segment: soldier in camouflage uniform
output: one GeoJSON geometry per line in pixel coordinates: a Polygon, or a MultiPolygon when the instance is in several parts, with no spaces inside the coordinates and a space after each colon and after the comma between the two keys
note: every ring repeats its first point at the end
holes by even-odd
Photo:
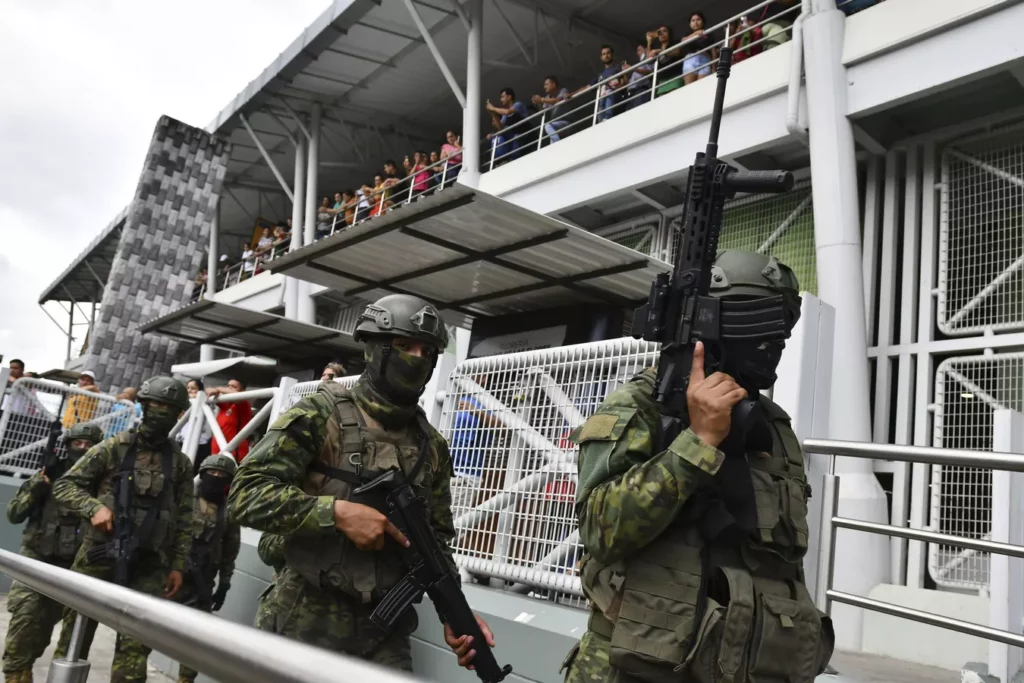
{"type": "MultiPolygon", "coordinates": [[[[400,467],[429,505],[432,525],[454,569],[449,544],[454,536],[450,494],[451,460],[446,442],[427,422],[417,404],[437,360],[447,345],[447,332],[436,310],[425,301],[406,295],[390,295],[367,307],[358,322],[354,339],[364,342],[366,370],[352,389],[345,389],[335,382],[323,382],[316,394],[303,399],[282,415],[240,467],[228,497],[231,512],[241,524],[284,536],[285,564],[267,598],[258,626],[287,637],[411,672],[410,635],[418,624],[415,610],[408,610],[391,633],[383,633],[368,620],[376,604],[406,573],[397,544],[408,546],[408,540],[381,512],[352,494],[356,487],[377,472],[400,467]]],[[[445,637],[463,666],[472,666],[471,637],[455,638],[446,624],[445,637]]],[[[479,617],[483,635],[493,646],[493,636],[479,617]]]]}
{"type": "MultiPolygon", "coordinates": [[[[585,547],[580,576],[592,608],[587,632],[565,660],[567,683],[692,683],[775,681],[810,683],[826,667],[834,640],[830,621],[816,609],[803,583],[802,560],[808,544],[807,501],[810,494],[801,449],[785,411],[757,393],[772,386],[785,341],[745,341],[726,338],[724,371],[706,374],[704,345],[698,343],[687,389],[688,428],[658,453],[653,445],[660,411],[652,396],[657,370],[649,368],[609,395],[596,412],[572,437],[580,444],[577,507],[580,536],[585,547]],[[759,400],[772,439],[755,446],[729,440],[732,407],[749,395],[759,400]]],[[[711,292],[714,297],[752,301],[781,294],[786,336],[799,317],[800,297],[793,272],[773,258],[748,252],[725,251],[715,261],[711,292]]]]}
{"type": "MultiPolygon", "coordinates": [[[[7,507],[7,518],[14,525],[27,520],[20,551],[23,556],[69,569],[81,542],[82,521],[77,515],[62,514],[51,492],[51,483],[57,479],[90,448],[103,439],[103,431],[94,424],[80,423],[73,426],[65,437],[67,456],[37,473],[25,481],[7,507]]],[[[4,683],[31,683],[33,662],[41,656],[50,643],[53,628],[60,620],[64,607],[59,603],[16,582],[8,594],[7,606],[11,616],[8,627],[3,656],[4,683]]]]}
{"type": "Polygon", "coordinates": [[[258,598],[258,608],[254,622],[254,626],[263,630],[273,631],[273,626],[266,621],[271,613],[270,609],[271,605],[268,598],[276,583],[279,575],[285,565],[284,544],[285,538],[280,535],[264,531],[260,538],[257,547],[259,559],[266,565],[271,567],[274,571],[271,582],[258,598]]]}
{"type": "MultiPolygon", "coordinates": [[[[180,590],[192,540],[193,497],[192,466],[189,460],[168,437],[180,414],[190,406],[187,391],[183,384],[169,377],[154,377],[144,382],[137,396],[143,407],[143,418],[137,429],[130,429],[105,440],[86,453],[54,486],[54,496],[63,508],[90,522],[83,543],[74,560],[72,570],[106,580],[114,580],[114,562],[104,556],[104,547],[110,541],[115,519],[115,480],[127,478],[122,474],[131,471],[132,506],[128,513],[138,545],[132,560],[128,587],[147,594],[171,598],[180,590]]],[[[146,680],[148,654],[151,648],[131,638],[119,635],[112,664],[111,682],[126,683],[146,680]]],[[[55,657],[63,658],[67,651],[75,618],[74,611],[66,610],[61,634],[55,657]]],[[[81,656],[86,658],[96,627],[95,622],[88,620],[81,656]]]]}
{"type": "MultiPolygon", "coordinates": [[[[195,496],[191,550],[182,588],[176,599],[186,605],[209,612],[220,610],[226,598],[240,548],[240,527],[227,517],[226,494],[238,466],[233,457],[226,453],[205,457],[199,468],[199,482],[195,496]]],[[[196,671],[182,664],[179,668],[178,683],[192,683],[198,675],[196,671]]]]}

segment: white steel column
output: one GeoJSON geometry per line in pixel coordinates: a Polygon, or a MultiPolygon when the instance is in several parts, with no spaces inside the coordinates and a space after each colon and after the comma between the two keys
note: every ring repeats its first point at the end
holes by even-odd
{"type": "MultiPolygon", "coordinates": [[[[309,125],[309,137],[307,141],[307,162],[305,192],[305,221],[303,227],[303,245],[309,245],[315,241],[318,200],[319,149],[321,121],[321,103],[313,103],[309,125]]],[[[310,294],[311,283],[296,280],[298,293],[297,315],[299,320],[311,324],[315,322],[315,303],[310,294]]]]}
{"type": "MultiPolygon", "coordinates": [[[[294,189],[292,212],[292,221],[290,251],[300,248],[303,244],[304,239],[303,226],[305,195],[306,159],[306,153],[307,142],[304,136],[299,136],[298,143],[295,148],[294,189]]],[[[294,278],[285,276],[285,316],[290,319],[298,319],[299,281],[294,278]]]]}
{"type": "MultiPolygon", "coordinates": [[[[219,215],[220,207],[218,199],[211,222],[208,248],[207,271],[207,278],[205,296],[208,300],[216,293],[219,261],[219,215]]],[[[214,346],[204,343],[200,348],[200,361],[205,362],[214,360],[214,346]]]]}
{"type": "MultiPolygon", "coordinates": [[[[1022,618],[1024,614],[1024,560],[993,553],[990,557],[989,596],[989,626],[1018,634],[1022,633],[1022,618]]],[[[1024,546],[1024,473],[1019,473],[994,470],[992,474],[992,512],[991,541],[1024,546]]],[[[1024,453],[1024,414],[1009,409],[1001,409],[993,412],[993,450],[997,452],[1024,453]]],[[[1004,682],[1015,680],[1022,663],[1021,649],[990,641],[988,659],[989,673],[1004,682]]]]}
{"type": "Polygon", "coordinates": [[[481,84],[483,0],[469,0],[464,4],[471,24],[468,33],[467,54],[466,104],[464,109],[462,139],[463,145],[463,154],[459,182],[474,188],[478,186],[480,173],[481,123],[483,97],[481,84]]]}
{"type": "MultiPolygon", "coordinates": [[[[848,94],[846,72],[841,60],[846,15],[836,9],[834,0],[814,0],[814,10],[803,23],[811,163],[819,298],[835,308],[834,356],[829,430],[830,438],[864,442],[872,440],[869,406],[870,377],[867,350],[857,174],[853,130],[846,116],[848,94]]],[[[889,541],[884,536],[839,531],[834,585],[840,590],[864,596],[889,577],[889,541]]],[[[840,515],[882,523],[888,522],[886,497],[874,475],[870,459],[838,458],[835,472],[842,476],[840,515]]],[[[861,649],[863,614],[858,608],[836,605],[833,613],[838,648],[861,649]]]]}

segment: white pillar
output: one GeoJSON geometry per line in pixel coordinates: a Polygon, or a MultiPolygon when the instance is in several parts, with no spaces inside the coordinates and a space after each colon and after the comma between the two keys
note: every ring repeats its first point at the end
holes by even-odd
{"type": "MultiPolygon", "coordinates": [[[[859,208],[853,128],[847,117],[847,75],[841,60],[846,15],[836,9],[834,0],[814,0],[814,10],[803,23],[807,96],[819,298],[835,308],[834,354],[829,435],[833,439],[869,442],[872,437],[869,410],[869,384],[859,208]]],[[[864,596],[889,576],[890,543],[884,536],[843,531],[839,532],[834,586],[840,590],[864,596]]],[[[838,458],[835,472],[842,476],[840,515],[888,524],[886,497],[873,473],[872,461],[866,459],[838,458]]],[[[863,611],[836,604],[834,612],[838,648],[859,650],[862,638],[863,611]]]]}
{"type": "MultiPolygon", "coordinates": [[[[303,228],[303,245],[309,245],[315,241],[318,204],[319,145],[321,120],[321,103],[313,103],[309,127],[310,137],[307,142],[307,155],[305,191],[305,218],[303,228]]],[[[297,314],[299,320],[310,324],[315,323],[315,302],[310,294],[311,283],[297,280],[298,299],[297,314]]]]}
{"type": "Polygon", "coordinates": [[[468,32],[467,55],[466,105],[464,109],[462,137],[463,149],[463,160],[459,182],[474,188],[479,184],[480,168],[481,122],[483,98],[481,87],[483,0],[467,0],[465,8],[471,24],[468,32]]]}
{"type": "MultiPolygon", "coordinates": [[[[217,291],[217,283],[219,260],[219,199],[211,221],[208,249],[207,270],[207,280],[205,297],[209,300],[217,291]]],[[[212,345],[205,344],[200,346],[200,361],[205,362],[214,360],[214,349],[212,345]]]]}
{"type": "MultiPolygon", "coordinates": [[[[1024,616],[1024,560],[993,553],[990,557],[989,597],[989,626],[1021,635],[1024,616]]],[[[992,516],[991,541],[1024,546],[1024,474],[995,470],[992,474],[992,516]]],[[[1024,414],[1008,409],[1000,409],[993,412],[993,450],[999,452],[1024,453],[1024,414]]],[[[988,659],[989,673],[1005,683],[1013,680],[1023,663],[1021,649],[990,641],[988,659]]]]}
{"type": "MultiPolygon", "coordinates": [[[[299,134],[299,143],[295,148],[295,161],[290,252],[302,246],[304,239],[303,224],[305,199],[306,153],[307,142],[304,136],[299,134]]],[[[299,281],[294,278],[285,276],[285,317],[292,319],[298,319],[299,281]]]]}

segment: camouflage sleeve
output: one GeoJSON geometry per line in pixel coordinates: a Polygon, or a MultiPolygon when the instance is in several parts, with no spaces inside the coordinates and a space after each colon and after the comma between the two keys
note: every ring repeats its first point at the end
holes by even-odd
{"type": "Polygon", "coordinates": [[[332,496],[315,496],[307,494],[301,487],[308,466],[323,446],[327,421],[334,406],[325,396],[315,394],[301,400],[277,419],[266,435],[241,463],[230,488],[228,500],[229,513],[237,523],[256,529],[286,535],[334,532],[334,500],[332,496]]]}
{"type": "Polygon", "coordinates": [[[106,440],[92,447],[60,478],[53,483],[53,495],[62,508],[85,519],[89,519],[105,505],[100,500],[90,495],[90,491],[97,490],[100,482],[113,467],[116,459],[116,437],[106,440]]]}
{"type": "Polygon", "coordinates": [[[455,529],[452,512],[452,501],[450,487],[450,482],[453,475],[453,466],[447,442],[439,435],[435,434],[434,438],[438,455],[438,466],[430,499],[431,517],[432,526],[437,536],[443,552],[453,572],[458,572],[453,556],[453,551],[451,545],[455,537],[455,529]]]}
{"type": "Polygon", "coordinates": [[[175,456],[175,501],[177,505],[176,526],[170,569],[174,571],[184,572],[187,566],[192,540],[192,527],[194,515],[194,488],[192,468],[191,463],[183,453],[177,452],[175,456]]]}
{"type": "Polygon", "coordinates": [[[645,397],[635,396],[639,388],[627,386],[613,393],[575,435],[580,445],[577,509],[580,537],[587,551],[600,562],[610,564],[626,557],[644,547],[665,530],[703,480],[717,472],[725,458],[721,452],[703,442],[689,430],[684,431],[663,451],[652,456],[652,439],[658,415],[656,410],[645,397]]]}
{"type": "Polygon", "coordinates": [[[262,562],[276,571],[281,571],[286,563],[284,552],[284,546],[285,538],[281,535],[265,532],[260,537],[257,548],[259,557],[262,562]]]}
{"type": "Polygon", "coordinates": [[[35,506],[49,493],[50,487],[43,478],[42,472],[38,472],[23,483],[16,494],[9,502],[7,508],[7,517],[10,523],[19,524],[27,518],[35,506]]]}
{"type": "Polygon", "coordinates": [[[222,546],[221,559],[219,570],[219,584],[229,584],[233,575],[236,560],[240,550],[241,541],[240,536],[240,526],[229,522],[226,528],[222,546]]]}

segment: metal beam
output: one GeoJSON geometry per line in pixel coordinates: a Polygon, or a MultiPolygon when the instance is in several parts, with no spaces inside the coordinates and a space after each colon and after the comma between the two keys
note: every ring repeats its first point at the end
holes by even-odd
{"type": "MultiPolygon", "coordinates": [[[[522,39],[502,9],[498,0],[492,0],[494,6],[499,16],[502,20],[516,44],[520,50],[528,64],[532,66],[536,66],[535,61],[530,55],[522,39]]],[[[537,42],[535,37],[535,44],[537,42]]]]}
{"type": "Polygon", "coordinates": [[[269,109],[264,112],[274,120],[285,132],[287,137],[291,142],[294,148],[298,146],[298,140],[293,133],[274,111],[269,109]]]}
{"type": "Polygon", "coordinates": [[[394,69],[398,68],[397,66],[389,61],[380,60],[356,53],[329,47],[323,51],[355,59],[394,69]]]}
{"type": "Polygon", "coordinates": [[[101,290],[105,288],[105,282],[98,275],[89,263],[87,259],[83,260],[83,264],[94,278],[100,286],[101,290]]]}
{"type": "MultiPolygon", "coordinates": [[[[229,188],[225,185],[223,188],[224,193],[234,201],[239,207],[255,224],[257,217],[252,214],[229,188]]],[[[256,191],[262,193],[261,189],[256,191]]]]}
{"type": "Polygon", "coordinates": [[[308,141],[311,136],[310,132],[301,118],[282,96],[276,96],[276,98],[286,110],[286,111],[296,123],[308,141]]]}
{"type": "Polygon", "coordinates": [[[471,29],[471,23],[467,15],[461,5],[460,0],[450,0],[454,10],[462,22],[467,31],[471,29]]]}
{"type": "Polygon", "coordinates": [[[466,108],[466,98],[461,88],[451,72],[422,19],[415,7],[413,0],[404,0],[406,7],[426,44],[459,103],[462,108],[466,108]]]}
{"type": "MultiPolygon", "coordinates": [[[[366,162],[366,156],[359,146],[354,136],[347,126],[347,124],[343,122],[338,123],[340,133],[346,137],[351,145],[356,154],[362,161],[366,162]]],[[[333,131],[333,126],[328,124],[334,124],[322,119],[321,124],[322,130],[329,130],[333,131]]],[[[329,139],[325,137],[328,141],[328,144],[331,144],[329,139]]]]}
{"type": "Polygon", "coordinates": [[[252,129],[244,115],[245,114],[239,113],[239,119],[250,135],[270,169],[281,186],[282,189],[291,201],[295,202],[292,190],[285,181],[282,175],[274,163],[271,157],[256,134],[252,129]]]}

